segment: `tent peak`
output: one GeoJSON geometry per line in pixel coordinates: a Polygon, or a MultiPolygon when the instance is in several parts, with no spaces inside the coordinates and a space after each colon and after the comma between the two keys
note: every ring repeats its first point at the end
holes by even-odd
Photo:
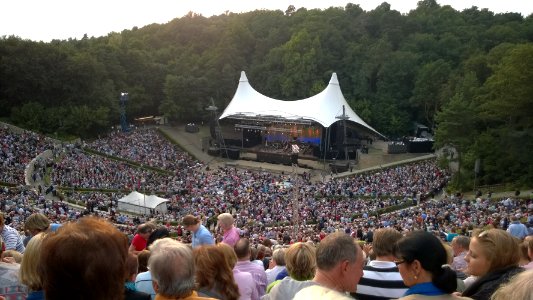
{"type": "Polygon", "coordinates": [[[247,75],[246,77],[245,71],[241,71],[241,76],[239,80],[239,82],[248,82],[247,75]]]}
{"type": "Polygon", "coordinates": [[[332,85],[330,84],[339,85],[338,79],[337,78],[337,74],[334,72],[333,71],[329,84],[332,85]]]}

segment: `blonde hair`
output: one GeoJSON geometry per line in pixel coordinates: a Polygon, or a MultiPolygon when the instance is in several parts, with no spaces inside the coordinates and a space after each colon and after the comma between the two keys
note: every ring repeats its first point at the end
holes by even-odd
{"type": "Polygon", "coordinates": [[[228,213],[221,213],[217,218],[220,222],[226,225],[232,225],[234,223],[234,219],[232,215],[228,213]]]}
{"type": "Polygon", "coordinates": [[[30,290],[34,291],[43,290],[43,280],[42,275],[39,269],[41,262],[41,253],[42,243],[47,234],[45,233],[39,233],[31,238],[26,247],[23,255],[23,259],[20,266],[20,280],[24,285],[28,286],[30,290]]]}
{"type": "Polygon", "coordinates": [[[373,237],[372,248],[374,255],[378,256],[383,256],[392,255],[394,250],[394,246],[398,240],[402,239],[402,234],[395,229],[391,228],[380,228],[382,229],[377,229],[374,233],[373,237]]]}
{"type": "Polygon", "coordinates": [[[490,299],[493,300],[503,300],[512,299],[529,300],[533,299],[533,295],[531,292],[533,289],[533,280],[530,279],[533,278],[533,268],[520,273],[512,278],[509,282],[505,284],[500,286],[493,294],[490,299]]]}
{"type": "Polygon", "coordinates": [[[50,220],[43,214],[39,213],[34,213],[27,218],[24,223],[24,230],[27,231],[37,231],[41,232],[45,231],[49,228],[50,224],[50,220]]]}
{"type": "Polygon", "coordinates": [[[447,257],[447,264],[451,265],[453,261],[454,255],[453,256],[453,251],[452,247],[448,244],[444,242],[441,242],[446,251],[447,257]]]}
{"type": "Polygon", "coordinates": [[[316,266],[316,255],[315,248],[306,243],[299,242],[292,245],[286,250],[285,255],[285,260],[287,272],[289,273],[290,277],[298,281],[309,280],[313,278],[315,274],[316,266]]]}
{"type": "Polygon", "coordinates": [[[9,257],[13,257],[15,260],[15,262],[20,264],[22,260],[23,256],[23,254],[15,250],[9,249],[11,250],[7,250],[3,252],[2,252],[1,256],[2,258],[9,257]]]}
{"type": "Polygon", "coordinates": [[[480,244],[483,253],[489,262],[490,265],[488,271],[490,272],[512,266],[518,266],[520,258],[519,247],[519,241],[507,232],[500,229],[490,229],[481,232],[473,238],[480,244]]]}

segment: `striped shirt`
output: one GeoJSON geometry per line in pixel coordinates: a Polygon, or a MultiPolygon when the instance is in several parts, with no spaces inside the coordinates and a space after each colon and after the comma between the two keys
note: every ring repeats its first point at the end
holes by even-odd
{"type": "Polygon", "coordinates": [[[24,253],[25,249],[22,238],[16,229],[13,228],[5,224],[1,234],[5,244],[5,250],[13,250],[17,251],[21,253],[24,253]]]}
{"type": "Polygon", "coordinates": [[[364,267],[364,274],[357,286],[357,290],[355,294],[352,294],[356,299],[361,300],[396,299],[402,297],[407,290],[407,288],[404,284],[398,269],[394,262],[384,261],[371,261],[368,265],[364,267]]]}

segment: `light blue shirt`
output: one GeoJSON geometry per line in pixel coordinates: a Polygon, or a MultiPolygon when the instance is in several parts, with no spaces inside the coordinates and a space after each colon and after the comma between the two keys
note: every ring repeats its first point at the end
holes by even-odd
{"type": "Polygon", "coordinates": [[[192,241],[192,248],[195,248],[204,245],[214,245],[215,243],[213,237],[206,227],[202,225],[200,225],[197,231],[193,232],[192,241]]]}
{"type": "Polygon", "coordinates": [[[145,272],[142,272],[137,275],[135,281],[135,286],[137,290],[138,291],[146,293],[151,295],[152,300],[155,299],[156,294],[153,288],[151,275],[149,271],[145,272]]]}
{"type": "Polygon", "coordinates": [[[528,235],[528,231],[526,226],[519,221],[513,221],[509,226],[507,230],[511,235],[519,239],[523,239],[528,235]]]}

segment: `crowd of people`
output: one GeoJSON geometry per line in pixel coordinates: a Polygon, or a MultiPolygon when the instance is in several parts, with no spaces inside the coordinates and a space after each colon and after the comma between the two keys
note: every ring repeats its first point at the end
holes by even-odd
{"type": "Polygon", "coordinates": [[[32,132],[27,131],[22,133],[15,133],[6,128],[0,128],[0,182],[19,185],[24,185],[25,183],[24,173],[26,168],[30,161],[36,157],[45,150],[49,149],[53,149],[53,144],[50,140],[43,136],[32,132]]]}
{"type": "MultiPolygon", "coordinates": [[[[446,196],[441,200],[432,200],[432,194],[440,192],[449,178],[446,171],[438,168],[434,159],[326,181],[313,181],[307,172],[296,179],[290,175],[225,167],[210,168],[180,152],[175,166],[167,160],[173,151],[180,151],[152,130],[140,130],[125,134],[116,133],[105,140],[92,143],[89,147],[105,154],[125,158],[142,165],[160,168],[161,172],[85,152],[81,147],[68,147],[51,165],[52,183],[68,197],[64,200],[46,200],[44,191],[28,188],[0,188],[0,225],[4,253],[0,269],[10,280],[0,280],[0,291],[10,299],[57,299],[68,295],[91,299],[200,299],[206,297],[221,299],[343,299],[352,296],[358,299],[418,299],[416,295],[437,295],[467,299],[504,299],[498,286],[518,294],[524,283],[523,268],[533,268],[533,199],[525,200],[510,197],[497,201],[480,193],[473,201],[457,195],[446,196]],[[140,216],[127,214],[118,210],[118,200],[125,194],[121,191],[144,188],[169,198],[167,214],[152,211],[140,216]],[[42,268],[59,262],[79,277],[66,279],[57,267],[42,268]],[[293,224],[293,197],[297,197],[299,224],[293,224]],[[414,206],[386,213],[376,213],[381,209],[409,204],[414,206]],[[104,279],[102,291],[85,291],[104,279]],[[75,282],[67,288],[58,291],[57,282],[75,282]],[[95,255],[90,258],[74,250],[84,248],[95,255]],[[105,275],[99,276],[113,260],[116,264],[105,275]],[[143,141],[148,138],[155,140],[152,147],[143,141]],[[77,272],[90,264],[90,272],[77,272]],[[75,200],[78,205],[71,205],[65,200],[75,200]],[[107,258],[102,251],[113,251],[107,258]],[[114,191],[103,192],[96,189],[109,189],[114,191]],[[85,193],[75,188],[88,188],[85,193]],[[67,241],[68,234],[77,236],[67,241]]],[[[48,149],[43,137],[5,132],[1,136],[4,141],[35,141],[20,149],[48,149]]],[[[10,167],[18,148],[4,142],[1,154],[10,157],[10,167]]],[[[20,162],[27,162],[39,154],[37,150],[24,153],[20,162]]]]}
{"type": "Polygon", "coordinates": [[[520,239],[500,228],[477,229],[469,235],[458,234],[448,243],[446,238],[427,230],[413,230],[403,233],[392,227],[381,227],[375,230],[371,244],[342,231],[330,232],[318,242],[309,241],[284,243],[275,239],[264,239],[258,246],[242,235],[231,213],[219,214],[216,220],[224,235],[218,240],[194,215],[186,215],[180,222],[193,237],[193,243],[189,244],[170,237],[170,231],[165,227],[152,222],[140,224],[132,241],[113,224],[102,218],[86,216],[58,227],[39,212],[28,217],[25,228],[31,235],[26,247],[18,250],[11,245],[22,243],[0,213],[1,243],[6,246],[0,249],[0,295],[7,299],[63,299],[73,297],[79,299],[279,299],[456,299],[529,300],[531,295],[533,268],[533,234],[520,239]],[[523,260],[521,246],[527,249],[527,259],[523,260]]]}
{"type": "Polygon", "coordinates": [[[103,138],[94,141],[87,144],[87,147],[94,150],[108,155],[127,159],[132,161],[139,162],[145,165],[173,172],[177,170],[193,166],[197,163],[186,153],[180,150],[178,146],[172,144],[153,128],[144,129],[144,128],[139,129],[124,133],[120,131],[116,131],[103,138]]]}

